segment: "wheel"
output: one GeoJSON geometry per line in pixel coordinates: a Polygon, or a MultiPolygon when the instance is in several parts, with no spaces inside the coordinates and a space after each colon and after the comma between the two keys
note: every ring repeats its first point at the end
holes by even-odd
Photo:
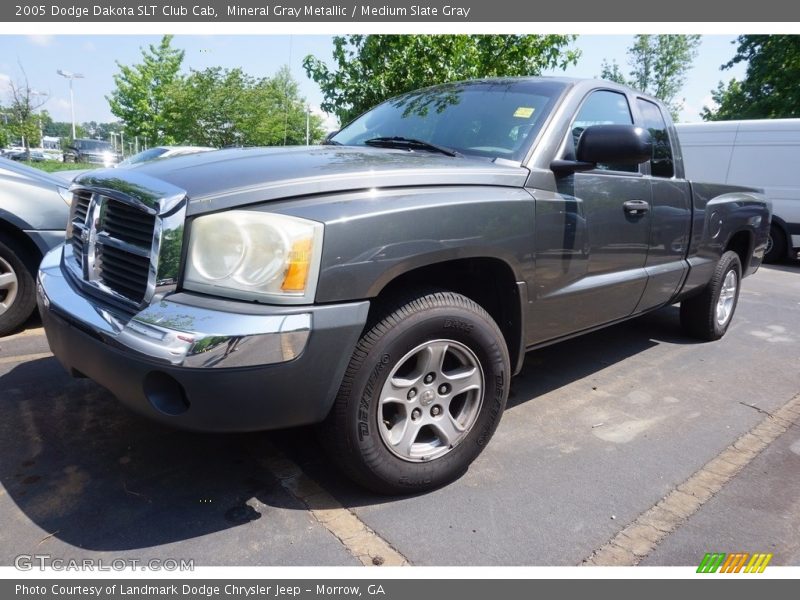
{"type": "Polygon", "coordinates": [[[321,428],[322,440],[330,455],[349,477],[366,487],[381,494],[418,493],[447,484],[462,475],[489,441],[499,422],[506,404],[510,375],[510,363],[504,339],[495,322],[478,304],[459,294],[435,291],[419,294],[386,310],[361,338],[352,356],[331,412],[321,428]]]}
{"type": "Polygon", "coordinates": [[[689,334],[702,340],[711,341],[719,339],[726,333],[731,321],[737,305],[742,272],[740,260],[737,254],[732,251],[727,251],[722,256],[717,264],[711,279],[701,294],[682,301],[680,308],[680,317],[682,326],[689,334]]]}
{"type": "Polygon", "coordinates": [[[773,224],[770,229],[766,251],[763,259],[765,263],[774,263],[782,261],[787,256],[787,242],[786,235],[780,227],[773,224]]]}
{"type": "Polygon", "coordinates": [[[5,237],[0,237],[0,336],[7,334],[21,325],[30,317],[36,307],[34,278],[27,263],[32,263],[22,248],[12,240],[5,237]]]}

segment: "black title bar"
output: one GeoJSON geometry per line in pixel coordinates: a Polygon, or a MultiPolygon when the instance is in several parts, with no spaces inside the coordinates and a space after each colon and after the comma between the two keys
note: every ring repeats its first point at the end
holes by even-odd
{"type": "Polygon", "coordinates": [[[147,0],[143,2],[111,0],[54,0],[44,1],[12,0],[0,4],[0,20],[7,22],[273,22],[455,22],[779,22],[783,23],[800,21],[800,3],[781,0],[761,0],[756,3],[720,3],[715,0],[676,0],[658,3],[643,3],[639,0],[573,0],[567,3],[550,0],[496,0],[410,1],[396,0],[379,2],[276,0],[147,0]]]}

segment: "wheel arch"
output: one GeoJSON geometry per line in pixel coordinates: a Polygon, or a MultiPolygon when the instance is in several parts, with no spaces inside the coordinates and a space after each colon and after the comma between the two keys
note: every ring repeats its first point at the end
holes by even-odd
{"type": "Polygon", "coordinates": [[[376,291],[371,306],[370,323],[377,316],[382,306],[393,299],[407,294],[414,289],[443,289],[463,295],[480,305],[496,322],[505,340],[511,361],[512,372],[516,374],[521,368],[525,353],[524,340],[524,308],[527,303],[527,288],[523,282],[518,282],[513,269],[507,262],[499,258],[482,256],[446,260],[410,269],[396,275],[376,291]]]}
{"type": "Polygon", "coordinates": [[[743,228],[733,233],[729,238],[725,246],[724,251],[734,251],[738,255],[741,265],[742,273],[743,277],[748,271],[753,253],[755,241],[755,236],[752,230],[743,228]]]}
{"type": "Polygon", "coordinates": [[[24,262],[30,271],[34,275],[43,255],[42,251],[30,237],[17,225],[7,220],[0,216],[0,242],[4,239],[8,239],[14,242],[24,249],[26,256],[22,257],[24,262]]]}
{"type": "Polygon", "coordinates": [[[779,216],[772,214],[771,225],[779,228],[784,237],[786,244],[786,255],[784,258],[793,258],[793,252],[792,235],[790,231],[789,224],[779,216]]]}

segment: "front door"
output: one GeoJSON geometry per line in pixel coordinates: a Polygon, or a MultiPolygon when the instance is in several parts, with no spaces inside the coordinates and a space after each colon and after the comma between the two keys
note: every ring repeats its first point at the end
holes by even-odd
{"type": "MultiPolygon", "coordinates": [[[[528,323],[528,344],[536,344],[629,316],[638,304],[647,283],[646,263],[650,224],[651,185],[648,179],[642,176],[638,165],[599,165],[592,171],[561,177],[558,181],[557,194],[536,194],[536,256],[535,279],[529,290],[534,291],[528,323]]],[[[626,94],[608,90],[597,90],[586,98],[571,127],[571,134],[565,144],[563,158],[574,158],[574,149],[584,128],[598,124],[634,124],[626,94]]]]}

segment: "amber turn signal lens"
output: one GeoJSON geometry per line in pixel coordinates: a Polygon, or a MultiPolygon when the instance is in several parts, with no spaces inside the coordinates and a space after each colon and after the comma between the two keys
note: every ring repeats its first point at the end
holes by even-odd
{"type": "Polygon", "coordinates": [[[290,251],[288,267],[281,288],[284,292],[302,292],[305,290],[310,267],[313,240],[310,238],[305,238],[294,242],[290,251]]]}

